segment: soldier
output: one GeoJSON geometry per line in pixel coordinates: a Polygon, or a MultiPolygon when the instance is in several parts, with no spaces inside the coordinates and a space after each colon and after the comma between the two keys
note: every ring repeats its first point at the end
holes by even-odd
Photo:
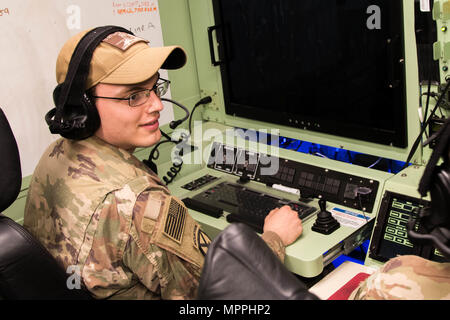
{"type": "Polygon", "coordinates": [[[432,300],[450,299],[450,263],[441,263],[435,262],[413,255],[405,255],[391,259],[378,270],[363,282],[352,293],[349,298],[351,300],[432,300]]]}
{"type": "MultiPolygon", "coordinates": [[[[84,115],[87,119],[99,116],[99,124],[88,136],[80,139],[60,138],[48,147],[37,166],[31,180],[25,210],[24,224],[65,268],[79,269],[83,285],[95,298],[136,299],[194,299],[196,292],[209,239],[190,215],[182,202],[171,194],[160,178],[133,155],[134,148],[151,146],[160,141],[159,114],[163,107],[160,98],[167,90],[169,82],[159,77],[158,69],[179,69],[187,62],[184,50],[177,46],[157,48],[150,47],[147,41],[125,32],[118,31],[107,36],[96,48],[90,61],[89,72],[84,89],[95,103],[94,111],[84,115]]],[[[267,216],[262,237],[280,258],[284,260],[284,247],[296,240],[302,231],[301,221],[295,212],[287,206],[274,210],[267,216]]],[[[57,59],[56,72],[58,85],[65,81],[72,54],[87,30],[69,39],[63,47],[57,59]]],[[[75,110],[65,110],[66,114],[79,112],[75,110]]]]}

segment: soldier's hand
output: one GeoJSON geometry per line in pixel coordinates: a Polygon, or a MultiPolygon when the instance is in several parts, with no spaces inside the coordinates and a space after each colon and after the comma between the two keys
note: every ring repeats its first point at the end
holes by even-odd
{"type": "Polygon", "coordinates": [[[286,246],[292,243],[301,235],[302,231],[302,222],[298,215],[296,211],[292,210],[289,206],[285,205],[285,206],[271,210],[269,214],[266,216],[263,229],[264,232],[269,231],[275,232],[279,235],[285,246],[286,246]]]}

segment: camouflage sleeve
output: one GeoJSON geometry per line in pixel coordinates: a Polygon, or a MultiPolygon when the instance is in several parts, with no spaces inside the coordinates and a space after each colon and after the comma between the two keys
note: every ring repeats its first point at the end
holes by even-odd
{"type": "Polygon", "coordinates": [[[284,262],[285,254],[285,247],[279,235],[274,232],[270,231],[268,231],[263,233],[262,238],[275,254],[281,261],[282,262],[284,262]]]}
{"type": "Polygon", "coordinates": [[[378,270],[359,285],[348,298],[352,300],[431,300],[450,299],[450,263],[440,263],[427,260],[417,256],[409,255],[394,258],[390,260],[378,270]]]}
{"type": "Polygon", "coordinates": [[[147,290],[137,290],[133,299],[165,299],[170,300],[195,299],[198,285],[199,273],[193,266],[171,253],[164,250],[153,244],[143,244],[138,238],[136,233],[125,251],[124,262],[132,271],[140,283],[147,290]]]}
{"type": "Polygon", "coordinates": [[[163,299],[195,299],[197,291],[203,259],[201,255],[192,243],[196,225],[186,211],[183,220],[178,219],[172,226],[174,230],[168,238],[167,233],[160,232],[163,226],[168,226],[170,218],[176,220],[168,208],[174,206],[172,197],[160,191],[145,191],[139,195],[134,208],[131,229],[132,240],[127,247],[124,258],[126,264],[138,278],[141,283],[149,290],[149,295],[159,296],[163,299]],[[178,235],[180,231],[180,239],[175,239],[178,235]]]}

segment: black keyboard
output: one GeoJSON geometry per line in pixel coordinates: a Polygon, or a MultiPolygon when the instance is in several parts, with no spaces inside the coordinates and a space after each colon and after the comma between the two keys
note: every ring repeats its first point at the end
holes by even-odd
{"type": "MultiPolygon", "coordinates": [[[[218,208],[230,213],[227,217],[227,222],[241,222],[248,225],[258,232],[262,233],[265,218],[272,209],[281,207],[288,204],[293,210],[297,211],[299,218],[304,221],[311,217],[316,210],[315,208],[299,202],[276,197],[254,190],[238,184],[223,182],[199,194],[192,198],[193,202],[206,205],[210,208],[218,208]]],[[[197,210],[202,206],[191,207],[197,210]]],[[[209,214],[207,211],[203,213],[209,214]]]]}

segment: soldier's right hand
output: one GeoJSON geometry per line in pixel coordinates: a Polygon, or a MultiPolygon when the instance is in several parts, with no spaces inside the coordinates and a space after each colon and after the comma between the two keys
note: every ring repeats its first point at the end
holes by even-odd
{"type": "Polygon", "coordinates": [[[303,229],[301,220],[298,216],[298,213],[290,208],[289,206],[285,205],[285,206],[271,210],[269,214],[266,216],[263,229],[264,232],[271,231],[277,233],[283,242],[284,245],[286,246],[294,242],[301,234],[303,229]]]}

